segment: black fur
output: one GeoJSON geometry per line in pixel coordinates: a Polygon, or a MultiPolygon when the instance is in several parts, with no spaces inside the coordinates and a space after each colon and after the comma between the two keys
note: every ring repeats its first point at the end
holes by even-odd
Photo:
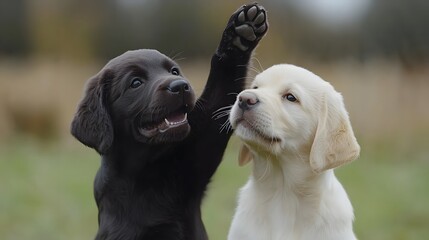
{"type": "Polygon", "coordinates": [[[231,135],[231,131],[220,131],[220,126],[227,121],[227,115],[214,118],[213,115],[216,110],[233,104],[236,96],[243,88],[251,53],[268,28],[265,10],[256,4],[240,7],[230,18],[216,52],[212,57],[210,74],[205,88],[200,98],[195,103],[195,96],[190,85],[180,72],[177,63],[155,50],[140,50],[130,51],[112,60],[95,76],[88,81],[85,95],[79,105],[71,126],[71,132],[82,143],[96,150],[102,157],[101,165],[95,179],[94,192],[99,211],[99,228],[96,239],[206,240],[207,236],[201,217],[200,205],[207,185],[221,161],[227,143],[231,135]]]}

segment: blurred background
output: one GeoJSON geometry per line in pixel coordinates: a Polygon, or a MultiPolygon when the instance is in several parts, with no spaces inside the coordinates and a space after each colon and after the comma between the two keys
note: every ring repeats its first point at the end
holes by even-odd
{"type": "MultiPolygon", "coordinates": [[[[130,49],[154,48],[177,60],[199,94],[202,90],[208,74],[211,54],[215,51],[223,29],[230,15],[246,1],[156,0],[0,0],[0,239],[92,239],[97,231],[97,211],[92,193],[92,182],[99,165],[99,156],[73,139],[69,133],[69,124],[82,94],[86,80],[97,73],[109,59],[130,49]]],[[[335,171],[350,196],[356,215],[355,230],[359,239],[390,240],[428,239],[429,233],[429,33],[429,0],[260,0],[269,13],[270,30],[257,49],[250,72],[252,76],[276,63],[291,63],[310,69],[332,84],[343,94],[355,133],[362,147],[361,158],[357,161],[335,171]]],[[[240,142],[234,137],[230,143],[223,162],[213,180],[203,207],[204,220],[211,240],[225,239],[236,203],[237,190],[247,181],[251,166],[239,168],[236,159],[240,142]]]]}

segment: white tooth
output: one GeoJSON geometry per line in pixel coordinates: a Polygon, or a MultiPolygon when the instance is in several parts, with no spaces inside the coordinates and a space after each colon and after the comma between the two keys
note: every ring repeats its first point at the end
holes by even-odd
{"type": "Polygon", "coordinates": [[[171,124],[166,118],[164,119],[166,124],[169,125],[171,124]]]}

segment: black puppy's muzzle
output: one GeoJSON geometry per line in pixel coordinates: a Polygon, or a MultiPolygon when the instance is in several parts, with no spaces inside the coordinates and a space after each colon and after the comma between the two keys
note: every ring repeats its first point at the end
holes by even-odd
{"type": "Polygon", "coordinates": [[[195,99],[195,95],[193,90],[190,84],[186,79],[180,78],[173,79],[169,79],[165,80],[159,85],[158,89],[158,97],[162,100],[162,104],[173,108],[177,108],[177,105],[182,105],[186,107],[187,112],[193,108],[194,103],[195,99]]]}
{"type": "Polygon", "coordinates": [[[160,84],[156,86],[156,91],[154,91],[150,98],[150,110],[144,113],[142,112],[137,118],[137,138],[143,137],[143,141],[147,141],[148,138],[153,143],[179,141],[183,139],[189,134],[190,128],[188,121],[188,115],[195,106],[195,95],[191,86],[187,80],[182,78],[169,78],[171,79],[159,80],[160,84]]]}
{"type": "Polygon", "coordinates": [[[186,79],[182,78],[171,78],[162,81],[157,90],[154,97],[158,100],[154,101],[155,105],[163,106],[168,110],[166,112],[175,111],[179,108],[183,109],[185,112],[189,112],[193,109],[195,102],[195,94],[190,84],[186,79]]]}

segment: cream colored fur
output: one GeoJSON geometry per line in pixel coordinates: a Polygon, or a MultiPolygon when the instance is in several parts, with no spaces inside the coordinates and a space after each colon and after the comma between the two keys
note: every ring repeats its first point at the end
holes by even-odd
{"type": "Polygon", "coordinates": [[[333,169],[354,160],[358,157],[360,149],[353,132],[341,95],[330,84],[311,72],[296,66],[283,64],[274,66],[257,75],[250,89],[245,90],[239,94],[230,114],[230,121],[236,133],[243,141],[244,145],[240,153],[240,165],[253,161],[253,173],[247,183],[240,191],[238,205],[230,230],[228,240],[355,240],[352,224],[354,218],[352,206],[344,189],[335,176],[333,169]],[[258,102],[245,111],[238,107],[239,98],[250,93],[257,97],[258,102]],[[287,99],[287,94],[292,94],[298,101],[292,102],[287,99]]]}

